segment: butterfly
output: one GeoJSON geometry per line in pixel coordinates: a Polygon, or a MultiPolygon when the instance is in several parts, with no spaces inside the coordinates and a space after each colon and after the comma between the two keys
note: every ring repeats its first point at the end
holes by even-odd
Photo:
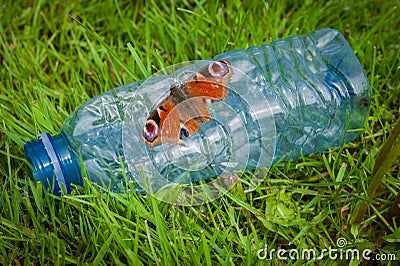
{"type": "Polygon", "coordinates": [[[200,124],[212,119],[208,109],[211,103],[226,98],[228,94],[228,81],[233,73],[230,62],[226,60],[216,60],[200,69],[179,85],[172,85],[170,88],[170,94],[160,102],[160,104],[151,112],[144,125],[142,131],[142,139],[152,150],[154,146],[166,142],[173,144],[177,143],[184,146],[185,144],[183,140],[197,132],[200,124]]]}

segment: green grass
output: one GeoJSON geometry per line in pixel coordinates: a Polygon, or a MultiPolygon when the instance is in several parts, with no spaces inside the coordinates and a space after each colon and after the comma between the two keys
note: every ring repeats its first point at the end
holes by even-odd
{"type": "MultiPolygon", "coordinates": [[[[259,261],[256,253],[267,244],[269,249],[335,248],[337,238],[344,237],[348,242],[348,248],[371,249],[374,254],[395,254],[400,258],[399,214],[385,218],[400,189],[398,152],[387,167],[376,192],[367,197],[378,152],[392,131],[400,112],[400,54],[399,50],[400,18],[397,1],[269,1],[268,5],[261,1],[213,1],[174,1],[158,3],[150,1],[139,3],[108,1],[102,3],[71,1],[6,1],[0,4],[0,74],[0,264],[131,264],[188,264],[195,265],[280,263],[276,257],[271,261],[259,261]],[[349,144],[310,156],[277,164],[271,167],[264,182],[254,191],[244,193],[245,184],[239,184],[218,200],[197,207],[176,207],[142,195],[130,194],[101,193],[90,183],[68,196],[58,197],[48,194],[42,199],[40,184],[32,182],[28,167],[24,159],[23,144],[43,132],[58,133],[65,119],[79,106],[92,97],[115,87],[142,79],[167,66],[189,60],[209,58],[222,52],[264,43],[295,34],[305,34],[312,30],[330,26],[343,33],[364,67],[372,87],[372,106],[362,135],[349,144]],[[362,202],[368,209],[358,222],[353,222],[362,202]],[[77,21],[95,32],[95,37],[83,29],[77,21]]],[[[318,262],[339,263],[326,257],[318,262]]],[[[265,171],[260,170],[245,176],[262,175],[265,171]]],[[[303,260],[285,262],[300,265],[303,260]]]]}

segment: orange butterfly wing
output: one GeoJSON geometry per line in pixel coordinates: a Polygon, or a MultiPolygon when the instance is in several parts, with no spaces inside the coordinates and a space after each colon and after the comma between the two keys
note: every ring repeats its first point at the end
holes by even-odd
{"type": "Polygon", "coordinates": [[[160,103],[157,107],[150,115],[142,131],[142,138],[147,145],[152,148],[156,145],[166,141],[170,143],[179,143],[184,146],[183,137],[188,137],[197,132],[200,123],[205,122],[212,118],[208,111],[209,105],[215,100],[220,100],[226,98],[228,93],[228,88],[227,83],[230,77],[233,73],[229,61],[225,60],[218,60],[204,67],[194,74],[183,84],[178,87],[175,86],[171,87],[171,94],[160,103]]]}

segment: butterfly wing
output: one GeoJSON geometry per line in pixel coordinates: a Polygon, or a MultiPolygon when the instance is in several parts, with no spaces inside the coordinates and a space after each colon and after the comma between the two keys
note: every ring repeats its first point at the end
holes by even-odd
{"type": "Polygon", "coordinates": [[[183,93],[187,98],[196,97],[202,97],[214,100],[221,100],[227,97],[228,92],[228,88],[227,83],[230,77],[233,73],[230,63],[226,60],[220,60],[211,63],[201,69],[191,77],[188,81],[185,86],[182,87],[183,93]]]}
{"type": "Polygon", "coordinates": [[[147,145],[151,148],[165,141],[172,143],[177,142],[179,139],[180,122],[179,121],[179,111],[176,107],[175,101],[172,96],[168,96],[168,97],[164,99],[150,115],[145,124],[142,131],[142,138],[147,145]]]}
{"type": "Polygon", "coordinates": [[[172,85],[170,95],[161,102],[148,118],[142,132],[142,137],[145,143],[151,148],[158,144],[166,141],[170,143],[179,143],[184,145],[183,138],[188,137],[197,132],[200,123],[205,122],[211,119],[208,109],[212,101],[219,100],[226,98],[228,93],[228,87],[227,83],[230,77],[233,73],[229,61],[225,60],[218,60],[202,68],[194,74],[183,84],[178,87],[172,85]]]}

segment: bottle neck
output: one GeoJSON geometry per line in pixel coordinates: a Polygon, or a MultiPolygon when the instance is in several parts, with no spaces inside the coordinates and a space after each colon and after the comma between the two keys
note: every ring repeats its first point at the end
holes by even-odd
{"type": "Polygon", "coordinates": [[[38,136],[38,140],[28,142],[24,147],[26,157],[32,166],[31,172],[34,178],[37,182],[41,182],[46,189],[51,189],[55,195],[62,195],[64,190],[66,194],[70,193],[72,184],[83,186],[83,180],[78,159],[73,152],[68,139],[63,131],[59,135],[52,136],[46,133],[38,136]]]}

